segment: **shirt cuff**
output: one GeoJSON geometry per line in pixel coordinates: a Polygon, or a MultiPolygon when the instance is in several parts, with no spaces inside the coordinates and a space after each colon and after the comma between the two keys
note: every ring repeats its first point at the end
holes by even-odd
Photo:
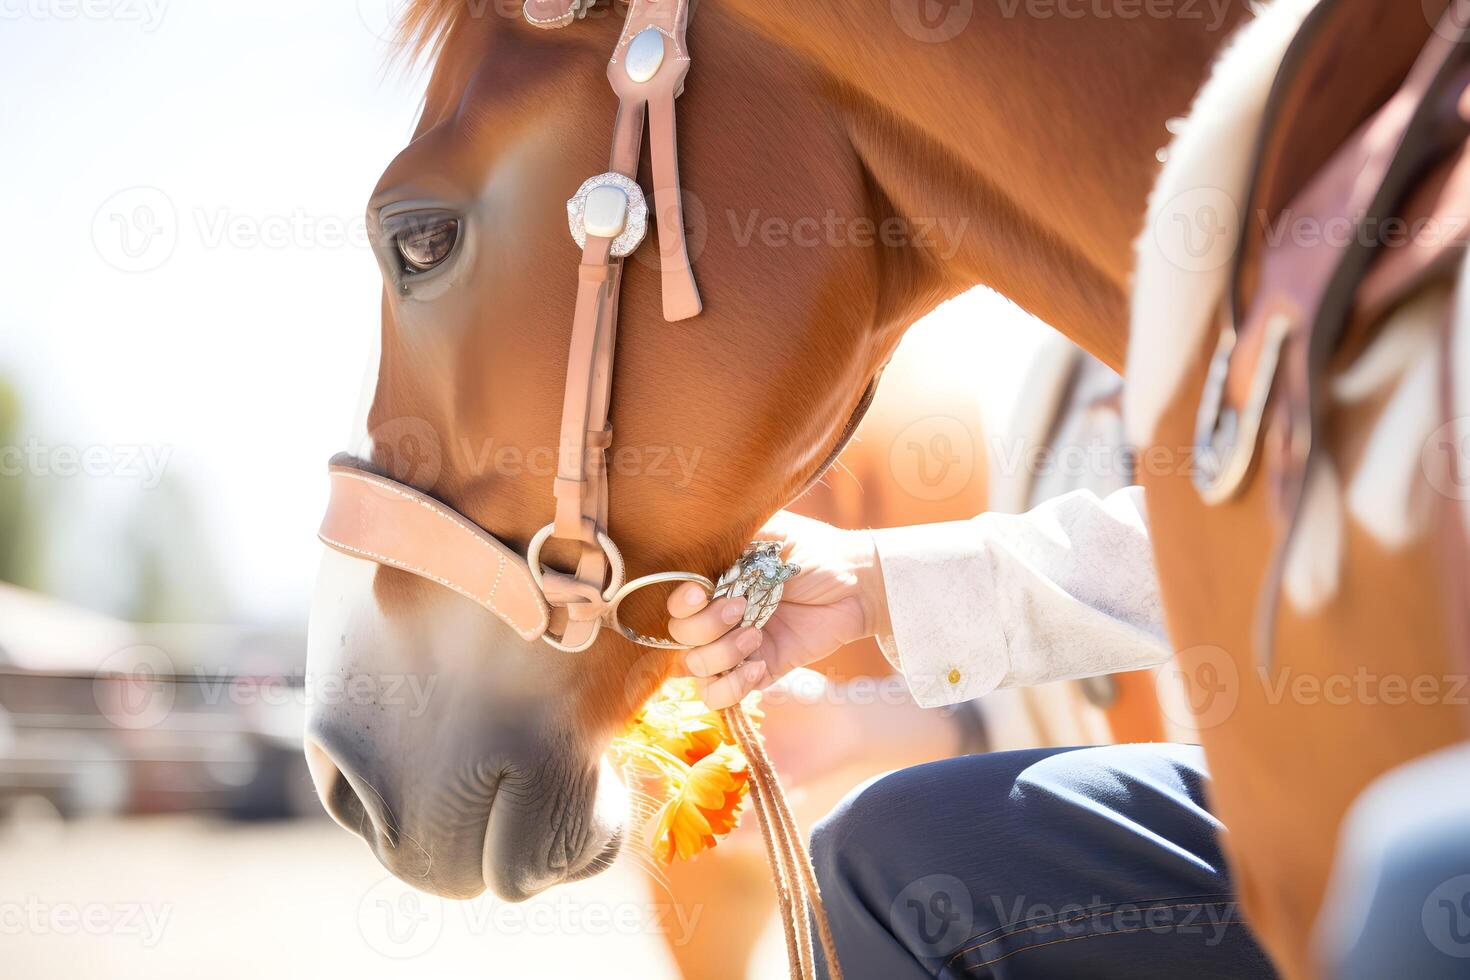
{"type": "Polygon", "coordinates": [[[916,702],[925,707],[938,707],[979,698],[998,687],[1010,671],[1009,645],[993,604],[994,577],[983,539],[974,522],[962,521],[872,531],[880,562],[893,632],[877,640],[885,655],[900,669],[916,702]]]}

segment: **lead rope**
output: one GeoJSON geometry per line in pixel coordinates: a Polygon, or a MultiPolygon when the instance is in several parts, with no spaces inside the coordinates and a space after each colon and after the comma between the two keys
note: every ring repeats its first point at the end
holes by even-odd
{"type": "MultiPolygon", "coordinates": [[[[754,801],[763,841],[777,894],[780,918],[786,944],[788,962],[793,980],[799,980],[801,957],[792,912],[791,879],[787,872],[786,866],[777,850],[771,822],[767,813],[765,795],[753,781],[750,792],[754,801]]],[[[727,716],[727,722],[733,730],[739,731],[737,727],[727,716]]],[[[741,740],[742,735],[736,734],[737,741],[741,740]]]]}
{"type": "Polygon", "coordinates": [[[760,768],[752,745],[756,740],[749,729],[748,720],[742,708],[731,708],[727,723],[733,726],[750,766],[753,797],[755,801],[780,906],[783,929],[787,945],[788,962],[793,980],[802,980],[813,975],[812,953],[804,895],[786,827],[772,799],[771,782],[760,768]]]}
{"type": "Polygon", "coordinates": [[[745,755],[751,771],[753,800],[775,883],[786,941],[791,980],[817,980],[812,944],[811,922],[815,921],[830,980],[843,980],[843,974],[810,855],[769,757],[744,708],[737,705],[722,710],[721,715],[745,755]]]}

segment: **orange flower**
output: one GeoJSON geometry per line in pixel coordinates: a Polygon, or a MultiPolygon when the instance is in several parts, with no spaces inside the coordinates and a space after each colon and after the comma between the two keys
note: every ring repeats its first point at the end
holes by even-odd
{"type": "Polygon", "coordinates": [[[683,784],[660,810],[653,824],[651,844],[656,857],[668,864],[675,858],[687,859],[713,846],[737,826],[744,798],[749,788],[749,774],[745,759],[733,745],[723,745],[693,765],[683,784]]]}
{"type": "MultiPolygon", "coordinates": [[[[743,801],[749,790],[748,764],[720,715],[699,702],[692,679],[680,678],[667,681],[621,737],[614,740],[612,751],[630,783],[637,782],[664,801],[650,819],[648,832],[654,855],[667,864],[675,857],[687,858],[713,846],[737,825],[743,801]]],[[[752,698],[752,706],[746,709],[755,720],[761,718],[752,698]]]]}

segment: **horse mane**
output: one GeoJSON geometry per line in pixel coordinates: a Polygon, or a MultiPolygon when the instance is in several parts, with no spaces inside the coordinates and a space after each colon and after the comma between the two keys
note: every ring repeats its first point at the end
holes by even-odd
{"type": "Polygon", "coordinates": [[[466,0],[409,0],[403,10],[395,32],[395,42],[403,58],[410,64],[426,61],[431,63],[437,60],[448,40],[470,10],[472,4],[466,0]]]}

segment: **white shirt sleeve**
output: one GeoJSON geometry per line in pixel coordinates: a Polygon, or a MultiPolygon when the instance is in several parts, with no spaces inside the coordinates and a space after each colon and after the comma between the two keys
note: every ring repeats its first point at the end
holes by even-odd
{"type": "Polygon", "coordinates": [[[874,531],[893,629],[878,640],[888,658],[899,665],[917,702],[930,708],[970,700],[1001,687],[1026,686],[1158,665],[1169,657],[1141,487],[1127,487],[1101,500],[1090,491],[1078,489],[1020,515],[988,513],[971,520],[874,531]]]}

